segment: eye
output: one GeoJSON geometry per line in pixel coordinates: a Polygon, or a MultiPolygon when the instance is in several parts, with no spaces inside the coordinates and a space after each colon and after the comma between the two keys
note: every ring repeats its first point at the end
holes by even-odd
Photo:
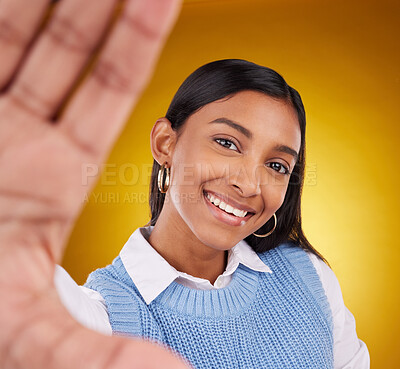
{"type": "Polygon", "coordinates": [[[222,146],[228,149],[232,150],[232,146],[234,147],[233,150],[239,151],[236,145],[230,140],[222,138],[218,138],[214,140],[222,146]]]}
{"type": "Polygon", "coordinates": [[[271,162],[273,163],[269,163],[266,165],[270,167],[274,170],[281,174],[286,174],[284,175],[290,174],[289,169],[285,166],[282,164],[278,162],[271,162]]]}

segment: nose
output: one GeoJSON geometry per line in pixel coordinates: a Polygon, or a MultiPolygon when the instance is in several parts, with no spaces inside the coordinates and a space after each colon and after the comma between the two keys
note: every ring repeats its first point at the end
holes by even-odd
{"type": "Polygon", "coordinates": [[[261,179],[259,171],[256,165],[251,165],[250,163],[246,163],[235,167],[233,172],[229,179],[232,186],[239,192],[241,196],[245,197],[249,197],[261,194],[261,179]]]}

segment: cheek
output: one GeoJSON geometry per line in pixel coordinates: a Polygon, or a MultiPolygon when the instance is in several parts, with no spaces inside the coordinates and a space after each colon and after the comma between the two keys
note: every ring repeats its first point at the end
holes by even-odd
{"type": "Polygon", "coordinates": [[[198,177],[198,163],[203,158],[204,154],[201,149],[195,141],[193,144],[188,144],[192,140],[183,139],[179,141],[174,151],[171,164],[172,168],[172,182],[177,186],[184,184],[188,184],[196,182],[196,178],[198,177]]]}
{"type": "Polygon", "coordinates": [[[182,147],[175,151],[173,158],[172,165],[173,168],[171,180],[176,187],[181,187],[182,191],[193,190],[195,189],[191,186],[198,186],[208,181],[218,178],[224,177],[224,173],[227,173],[227,160],[224,160],[217,156],[210,148],[194,144],[189,147],[182,147]]]}
{"type": "MultiPolygon", "coordinates": [[[[196,211],[197,206],[203,201],[201,187],[203,180],[204,165],[201,163],[191,162],[188,160],[184,162],[175,161],[172,165],[171,178],[171,186],[169,190],[169,196],[174,206],[181,216],[188,221],[189,220],[185,218],[196,211]]],[[[186,157],[185,159],[190,159],[186,157]]]]}
{"type": "Polygon", "coordinates": [[[170,200],[177,211],[187,224],[193,225],[199,221],[199,216],[206,208],[204,205],[203,190],[207,188],[215,189],[221,186],[226,186],[226,181],[227,165],[226,161],[220,161],[212,160],[203,154],[202,157],[197,156],[192,162],[186,154],[184,163],[177,160],[172,164],[173,168],[171,172],[171,186],[169,192],[170,200]]]}
{"type": "Polygon", "coordinates": [[[263,195],[265,206],[265,211],[270,214],[276,212],[282,205],[284,201],[287,190],[288,185],[287,181],[283,183],[270,183],[264,187],[263,191],[263,195]]]}

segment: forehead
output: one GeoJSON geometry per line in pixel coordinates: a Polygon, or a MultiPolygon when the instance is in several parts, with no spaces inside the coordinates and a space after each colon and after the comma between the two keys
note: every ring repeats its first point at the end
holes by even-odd
{"type": "Polygon", "coordinates": [[[230,133],[236,131],[232,128],[220,123],[209,123],[217,119],[226,118],[239,124],[244,127],[252,133],[252,140],[257,141],[270,141],[276,143],[289,145],[298,151],[300,147],[301,135],[297,114],[294,108],[289,104],[282,100],[275,99],[263,93],[254,91],[243,91],[234,95],[215,101],[204,106],[198,111],[191,116],[185,124],[185,129],[186,133],[195,135],[200,134],[206,130],[229,130],[230,133]]]}

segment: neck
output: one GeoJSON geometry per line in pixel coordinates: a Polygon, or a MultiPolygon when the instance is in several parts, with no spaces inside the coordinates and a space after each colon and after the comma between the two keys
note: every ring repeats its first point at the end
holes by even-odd
{"type": "Polygon", "coordinates": [[[228,251],[215,249],[202,243],[194,234],[176,211],[171,212],[165,207],[164,207],[152,231],[148,241],[157,252],[172,266],[179,271],[190,275],[208,280],[213,284],[219,275],[223,273],[226,268],[228,251]]]}

